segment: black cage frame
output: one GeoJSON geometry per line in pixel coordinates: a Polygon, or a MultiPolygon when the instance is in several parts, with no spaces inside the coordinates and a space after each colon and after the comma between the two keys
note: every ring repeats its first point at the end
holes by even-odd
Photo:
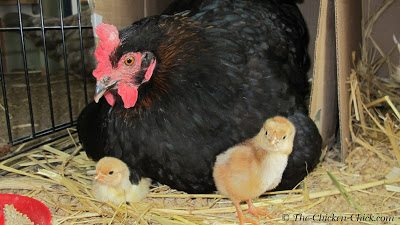
{"type": "Polygon", "coordinates": [[[21,0],[16,0],[16,6],[18,11],[19,21],[19,27],[0,27],[0,32],[19,32],[20,38],[20,42],[26,88],[28,99],[30,126],[31,134],[27,136],[15,138],[13,137],[10,116],[9,107],[7,99],[7,94],[5,74],[2,55],[3,55],[2,49],[0,49],[0,80],[2,87],[3,100],[5,115],[8,138],[9,145],[16,145],[50,134],[54,133],[69,127],[74,126],[76,122],[73,118],[71,99],[71,94],[67,58],[67,53],[65,35],[64,31],[70,29],[79,29],[80,50],[82,65],[82,73],[85,103],[88,104],[87,87],[87,78],[85,75],[85,66],[84,43],[82,39],[82,29],[92,29],[92,26],[83,26],[81,22],[81,5],[80,0],[76,0],[78,19],[78,25],[69,26],[64,24],[63,20],[64,16],[64,5],[63,0],[58,0],[58,5],[60,17],[60,24],[57,26],[45,26],[43,12],[43,4],[42,0],[38,0],[38,4],[40,13],[40,18],[41,22],[40,26],[36,26],[24,27],[21,9],[21,0]],[[46,77],[48,100],[50,112],[49,113],[52,126],[40,131],[35,130],[33,107],[28,70],[24,31],[41,31],[43,46],[45,73],[46,77]],[[52,91],[50,80],[49,63],[48,50],[46,46],[46,37],[45,32],[48,30],[61,30],[62,39],[64,64],[64,73],[66,80],[66,87],[68,98],[69,121],[65,123],[58,125],[55,124],[54,115],[52,91]]]}

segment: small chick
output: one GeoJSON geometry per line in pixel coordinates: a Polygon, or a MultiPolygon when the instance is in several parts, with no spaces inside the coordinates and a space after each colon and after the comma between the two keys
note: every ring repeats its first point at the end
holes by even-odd
{"type": "Polygon", "coordinates": [[[240,201],[246,201],[248,205],[248,212],[255,216],[268,216],[267,212],[254,206],[251,199],[258,197],[266,191],[274,189],[280,182],[284,171],[287,165],[288,157],[292,151],[295,132],[295,127],[287,118],[276,116],[265,121],[261,130],[256,136],[230,148],[226,151],[217,156],[213,171],[213,175],[217,189],[220,193],[229,197],[235,205],[240,224],[241,225],[247,222],[257,225],[259,223],[249,218],[244,217],[240,205],[240,201]]]}
{"type": "Polygon", "coordinates": [[[96,174],[95,179],[93,183],[93,193],[95,198],[101,201],[105,202],[109,201],[114,203],[118,205],[124,202],[136,202],[141,200],[148,194],[151,181],[149,178],[142,178],[138,184],[132,184],[129,178],[130,176],[130,172],[128,167],[125,163],[120,160],[116,158],[110,157],[105,157],[100,159],[96,165],[96,174]]]}

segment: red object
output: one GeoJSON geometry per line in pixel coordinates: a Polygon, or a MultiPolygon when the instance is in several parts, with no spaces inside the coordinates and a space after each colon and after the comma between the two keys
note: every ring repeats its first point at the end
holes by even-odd
{"type": "Polygon", "coordinates": [[[22,213],[26,215],[35,225],[51,225],[51,215],[50,211],[46,205],[39,201],[35,199],[25,196],[14,194],[0,194],[0,225],[4,225],[4,206],[12,204],[17,211],[22,213]]]}
{"type": "Polygon", "coordinates": [[[96,34],[98,35],[99,39],[98,45],[96,49],[94,54],[96,58],[98,63],[96,68],[93,72],[94,77],[98,80],[100,80],[104,74],[111,73],[112,67],[109,56],[115,49],[120,44],[119,33],[117,28],[113,25],[107,24],[102,23],[96,27],[96,34]]]}

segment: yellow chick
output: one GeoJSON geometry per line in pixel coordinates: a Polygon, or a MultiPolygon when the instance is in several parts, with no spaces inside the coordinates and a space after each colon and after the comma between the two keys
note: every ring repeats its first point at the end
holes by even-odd
{"type": "Polygon", "coordinates": [[[246,201],[248,205],[248,212],[255,216],[268,216],[266,211],[255,207],[252,202],[252,199],[256,198],[265,192],[274,189],[280,182],[284,171],[287,165],[288,157],[292,151],[295,132],[295,126],[285,117],[276,116],[265,121],[261,130],[256,136],[230,148],[226,151],[217,156],[213,171],[213,175],[217,189],[220,193],[229,197],[235,206],[240,224],[241,225],[247,222],[257,225],[259,223],[254,220],[244,217],[240,205],[240,201],[246,201]]]}
{"type": "Polygon", "coordinates": [[[124,202],[137,202],[143,199],[148,194],[151,181],[149,178],[142,178],[138,184],[132,184],[129,179],[130,173],[128,166],[122,161],[116,158],[110,157],[105,157],[100,159],[96,165],[96,175],[93,184],[93,188],[92,188],[95,199],[105,202],[111,202],[118,205],[124,202]]]}

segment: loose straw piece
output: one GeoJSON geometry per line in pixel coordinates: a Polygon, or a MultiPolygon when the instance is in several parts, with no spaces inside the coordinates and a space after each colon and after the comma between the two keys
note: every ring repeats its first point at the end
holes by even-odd
{"type": "MultiPolygon", "coordinates": [[[[203,210],[191,210],[193,211],[183,210],[167,209],[155,208],[151,210],[155,212],[167,213],[177,215],[190,215],[205,214],[224,213],[228,213],[235,212],[235,207],[225,207],[223,208],[219,208],[203,210]]],[[[385,179],[383,180],[377,181],[363,184],[350,186],[351,187],[343,188],[348,192],[352,192],[366,189],[386,184],[399,183],[400,179],[390,180],[385,179]]],[[[264,199],[259,202],[253,204],[259,206],[266,206],[269,204],[273,204],[292,203],[296,202],[303,201],[303,195],[292,196],[294,197],[289,196],[285,199],[280,198],[278,199],[264,199]]],[[[329,190],[311,193],[309,195],[309,199],[314,199],[326,197],[340,194],[340,191],[337,189],[333,189],[329,190]]]]}

